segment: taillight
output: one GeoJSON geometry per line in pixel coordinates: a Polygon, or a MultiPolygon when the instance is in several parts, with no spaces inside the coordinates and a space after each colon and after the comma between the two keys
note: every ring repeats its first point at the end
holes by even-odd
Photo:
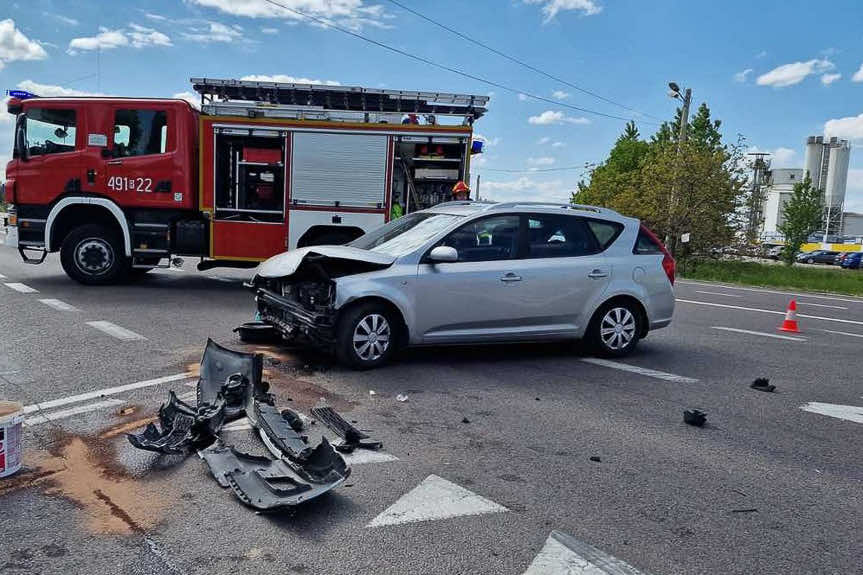
{"type": "Polygon", "coordinates": [[[676,264],[675,260],[665,246],[651,230],[642,224],[640,227],[642,232],[649,237],[652,242],[661,250],[663,254],[662,267],[671,284],[673,285],[675,280],[676,264]]]}

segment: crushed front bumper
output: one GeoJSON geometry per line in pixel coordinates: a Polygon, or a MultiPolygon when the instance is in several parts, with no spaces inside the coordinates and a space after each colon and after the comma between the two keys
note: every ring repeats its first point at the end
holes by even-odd
{"type": "Polygon", "coordinates": [[[336,314],[334,310],[323,312],[311,311],[290,300],[266,289],[258,288],[256,298],[258,311],[262,320],[274,326],[287,338],[301,337],[319,345],[330,346],[335,343],[335,328],[336,314]]]}

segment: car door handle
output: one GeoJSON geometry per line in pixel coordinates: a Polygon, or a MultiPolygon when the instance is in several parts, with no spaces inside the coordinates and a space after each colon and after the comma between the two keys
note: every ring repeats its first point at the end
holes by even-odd
{"type": "Polygon", "coordinates": [[[604,271],[597,269],[593,269],[588,275],[589,278],[595,279],[608,277],[608,273],[604,271]]]}
{"type": "Polygon", "coordinates": [[[521,281],[522,277],[514,273],[510,272],[501,277],[500,280],[504,282],[512,282],[521,281]]]}
{"type": "Polygon", "coordinates": [[[116,160],[112,160],[107,162],[108,165],[121,165],[123,164],[123,160],[117,159],[116,160]]]}

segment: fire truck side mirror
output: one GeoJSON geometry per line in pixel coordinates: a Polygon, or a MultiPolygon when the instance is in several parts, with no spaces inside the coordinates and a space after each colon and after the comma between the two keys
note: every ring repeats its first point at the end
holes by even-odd
{"type": "Polygon", "coordinates": [[[19,120],[16,129],[15,142],[15,146],[18,158],[24,161],[29,161],[29,151],[26,144],[26,138],[24,126],[25,126],[24,116],[19,116],[19,120]]]}

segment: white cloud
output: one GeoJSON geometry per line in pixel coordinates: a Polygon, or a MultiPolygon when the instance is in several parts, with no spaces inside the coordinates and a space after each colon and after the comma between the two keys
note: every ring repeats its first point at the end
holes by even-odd
{"type": "MultiPolygon", "coordinates": [[[[845,204],[845,210],[863,214],[863,169],[849,169],[848,171],[845,204]]],[[[482,185],[485,186],[485,181],[482,185]]]]}
{"type": "Polygon", "coordinates": [[[572,191],[576,188],[574,183],[570,186],[559,180],[546,181],[536,180],[531,177],[522,176],[518,179],[506,181],[487,181],[483,179],[481,186],[481,197],[497,201],[541,201],[569,203],[572,191]]]}
{"type": "Polygon", "coordinates": [[[769,53],[765,50],[763,50],[758,53],[755,56],[756,59],[761,59],[767,56],[768,54],[769,53]]]}
{"type": "Polygon", "coordinates": [[[821,75],[821,81],[824,86],[829,85],[838,80],[841,79],[842,75],[841,73],[830,73],[821,75]]]}
{"type": "Polygon", "coordinates": [[[136,48],[140,48],[150,46],[164,46],[169,47],[173,45],[169,37],[166,35],[153,29],[141,26],[130,22],[131,31],[127,34],[131,40],[131,45],[136,48]]]}
{"type": "Polygon", "coordinates": [[[182,33],[183,38],[194,42],[205,43],[230,43],[241,40],[243,36],[240,29],[223,24],[219,22],[208,21],[205,27],[191,27],[188,32],[182,33]]]}
{"type": "Polygon", "coordinates": [[[537,144],[542,145],[549,143],[551,140],[551,138],[546,136],[541,138],[537,141],[537,144]]]}
{"type": "Polygon", "coordinates": [[[744,70],[735,74],[734,75],[734,81],[738,83],[745,83],[749,75],[753,72],[753,68],[748,68],[744,70]]]}
{"type": "Polygon", "coordinates": [[[109,50],[129,45],[129,40],[123,29],[111,30],[104,27],[100,27],[99,32],[96,36],[75,38],[70,41],[67,51],[71,54],[75,54],[81,51],[91,51],[99,49],[104,50],[109,50]]]}
{"type": "Polygon", "coordinates": [[[79,26],[79,21],[74,18],[68,17],[60,14],[42,11],[42,15],[53,18],[69,26],[79,26]]]}
{"type": "Polygon", "coordinates": [[[557,148],[564,147],[566,144],[564,142],[558,141],[556,141],[552,143],[552,147],[557,148]]]}
{"type": "Polygon", "coordinates": [[[156,21],[166,21],[167,19],[166,17],[159,14],[147,12],[145,15],[146,18],[156,21]]]}
{"type": "Polygon", "coordinates": [[[826,136],[834,136],[850,140],[863,140],[863,114],[858,115],[828,120],[824,126],[824,132],[826,136]]]}
{"type": "Polygon", "coordinates": [[[597,14],[601,12],[602,8],[598,3],[593,0],[523,0],[528,4],[533,4],[542,5],[542,11],[545,16],[545,21],[547,22],[553,19],[559,13],[565,11],[577,11],[587,16],[597,14]]]}
{"type": "MultiPolygon", "coordinates": [[[[16,28],[14,20],[10,19],[0,20],[0,69],[3,69],[6,64],[17,61],[29,61],[46,59],[49,56],[42,46],[36,41],[30,39],[16,28]]],[[[5,114],[5,109],[1,112],[5,114]]]]}
{"type": "Polygon", "coordinates": [[[279,31],[278,28],[268,27],[263,27],[260,29],[262,34],[273,35],[278,34],[279,31]]]}
{"type": "Polygon", "coordinates": [[[17,88],[36,94],[42,97],[69,97],[92,96],[103,96],[107,94],[84,91],[66,88],[58,85],[44,84],[38,83],[31,80],[25,80],[17,84],[17,88]]]}
{"type": "Polygon", "coordinates": [[[282,74],[270,75],[247,75],[240,78],[241,80],[246,81],[271,82],[284,83],[307,84],[327,85],[336,86],[341,85],[340,82],[331,80],[322,80],[291,76],[282,74]]]}
{"type": "Polygon", "coordinates": [[[572,117],[567,115],[560,111],[547,110],[536,116],[530,116],[528,120],[530,124],[539,125],[549,125],[570,123],[571,124],[589,124],[590,120],[584,117],[572,117]]]}
{"type": "MultiPolygon", "coordinates": [[[[354,30],[358,30],[365,26],[389,27],[385,22],[392,18],[381,4],[368,5],[362,0],[280,0],[281,4],[288,8],[323,19],[354,30]]],[[[309,21],[298,13],[284,9],[264,0],[186,0],[187,2],[208,8],[212,8],[226,14],[252,18],[280,18],[295,21],[309,21]]]]}
{"type": "Polygon", "coordinates": [[[856,71],[852,77],[852,82],[858,83],[859,82],[863,82],[863,64],[861,64],[859,69],[856,71]]]}
{"type": "Polygon", "coordinates": [[[489,138],[482,134],[478,133],[473,133],[473,140],[480,140],[485,142],[486,146],[490,147],[494,147],[500,144],[501,138],[499,137],[489,138]]]}
{"type": "Polygon", "coordinates": [[[527,161],[530,165],[539,167],[540,166],[551,166],[556,162],[555,158],[551,157],[530,157],[527,161]]]}
{"type": "Polygon", "coordinates": [[[757,78],[757,85],[770,86],[777,88],[795,85],[801,82],[808,76],[834,69],[835,65],[827,59],[813,59],[805,62],[798,62],[782,65],[762,75],[757,78]]]}
{"type": "Polygon", "coordinates": [[[525,101],[529,99],[529,98],[526,94],[520,93],[518,95],[518,100],[521,101],[525,101]]]}
{"type": "Polygon", "coordinates": [[[560,100],[563,100],[569,98],[571,94],[567,92],[560,90],[555,90],[552,94],[553,98],[560,100]]]}
{"type": "Polygon", "coordinates": [[[200,103],[201,99],[198,93],[187,91],[182,91],[172,95],[172,98],[185,100],[190,104],[196,109],[200,109],[200,103]]]}
{"type": "MultiPolygon", "coordinates": [[[[762,149],[756,146],[750,146],[746,153],[766,153],[770,155],[768,159],[770,160],[772,168],[791,168],[800,166],[795,165],[796,155],[796,150],[785,147],[778,147],[774,149],[762,149]]],[[[747,165],[747,169],[749,169],[748,163],[752,158],[746,158],[747,165]]]]}

